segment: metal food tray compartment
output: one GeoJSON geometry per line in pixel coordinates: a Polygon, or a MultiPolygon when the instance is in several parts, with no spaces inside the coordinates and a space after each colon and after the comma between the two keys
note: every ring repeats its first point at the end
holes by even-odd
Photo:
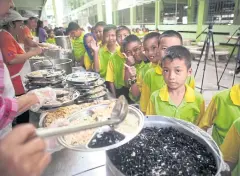
{"type": "MultiPolygon", "coordinates": [[[[93,148],[89,147],[90,142],[94,139],[94,137],[103,127],[94,129],[94,132],[84,145],[80,145],[74,146],[76,145],[70,145],[66,143],[65,136],[62,136],[58,138],[59,143],[65,147],[72,150],[86,152],[100,151],[104,151],[119,147],[120,146],[128,142],[136,136],[141,130],[144,124],[144,116],[141,111],[134,107],[130,106],[129,105],[129,110],[128,115],[132,115],[138,119],[138,125],[135,131],[134,129],[132,133],[124,133],[120,132],[121,130],[120,131],[121,124],[118,125],[118,127],[114,128],[114,130],[124,136],[125,138],[119,142],[115,144],[104,147],[97,148],[93,148]]],[[[70,122],[71,122],[80,118],[89,117],[90,114],[93,109],[105,109],[110,105],[108,104],[101,104],[103,105],[99,105],[93,106],[82,111],[77,112],[72,115],[68,118],[70,122]]],[[[109,115],[110,117],[110,112],[109,115]]]]}
{"type": "Polygon", "coordinates": [[[67,91],[68,93],[69,94],[64,96],[69,96],[72,98],[68,101],[66,101],[59,104],[45,104],[40,108],[43,109],[47,109],[56,108],[64,106],[66,106],[74,104],[77,99],[79,98],[80,94],[77,90],[71,90],[65,89],[57,88],[54,90],[59,91],[57,90],[67,91]]]}
{"type": "Polygon", "coordinates": [[[66,71],[59,69],[52,69],[54,70],[50,69],[50,70],[48,69],[46,70],[39,70],[28,73],[26,76],[29,80],[47,80],[45,79],[49,80],[54,79],[57,77],[62,77],[63,74],[64,76],[65,72],[66,71]],[[43,74],[46,73],[46,75],[40,76],[34,76],[33,74],[38,72],[42,72],[43,74]]]}
{"type": "Polygon", "coordinates": [[[66,81],[71,84],[75,84],[75,83],[77,84],[93,82],[99,79],[100,77],[100,75],[96,73],[92,72],[76,72],[78,73],[73,73],[66,76],[66,81]]]}
{"type": "Polygon", "coordinates": [[[81,83],[76,84],[78,83],[69,83],[68,81],[69,86],[71,86],[75,87],[75,88],[80,90],[81,89],[92,89],[99,86],[104,86],[105,80],[102,78],[100,78],[94,82],[87,82],[80,84],[81,83]]]}
{"type": "MultiPolygon", "coordinates": [[[[145,119],[143,128],[148,127],[153,127],[166,128],[171,127],[193,138],[198,140],[198,142],[199,142],[205,146],[206,146],[207,150],[213,154],[216,162],[218,173],[217,171],[216,176],[219,176],[224,163],[222,159],[219,159],[223,157],[222,156],[220,149],[209,134],[198,127],[188,122],[181,120],[173,118],[160,116],[147,116],[145,119]],[[221,156],[220,158],[217,156],[221,156]]],[[[124,174],[117,169],[111,161],[108,156],[108,153],[106,153],[106,166],[107,172],[110,174],[107,176],[124,176],[124,174]]]]}

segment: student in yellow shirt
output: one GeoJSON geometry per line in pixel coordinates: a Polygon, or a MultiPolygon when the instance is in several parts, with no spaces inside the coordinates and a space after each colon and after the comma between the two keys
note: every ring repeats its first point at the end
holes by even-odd
{"type": "Polygon", "coordinates": [[[52,44],[56,44],[54,31],[51,29],[49,30],[48,30],[47,34],[48,32],[48,37],[46,42],[52,44]]]}
{"type": "Polygon", "coordinates": [[[69,34],[72,39],[72,43],[74,55],[75,57],[75,61],[79,63],[80,66],[84,66],[84,58],[85,50],[84,46],[83,41],[84,34],[79,25],[75,22],[70,22],[67,29],[67,33],[69,34]]]}
{"type": "MultiPolygon", "coordinates": [[[[151,63],[145,64],[145,65],[140,71],[137,75],[137,83],[131,85],[130,91],[133,98],[133,99],[138,100],[140,97],[142,89],[143,81],[143,79],[147,71],[152,68],[155,68],[158,64],[161,58],[159,52],[158,48],[159,46],[159,40],[160,34],[158,33],[153,32],[146,35],[143,40],[143,46],[145,53],[145,55],[150,62],[151,63]]],[[[134,72],[134,70],[128,69],[129,72],[134,72]]]]}
{"type": "Polygon", "coordinates": [[[109,60],[112,55],[118,50],[119,50],[119,47],[116,42],[116,31],[117,29],[115,25],[107,25],[104,27],[103,34],[104,45],[100,48],[99,52],[100,66],[100,76],[105,79],[106,79],[107,69],[109,60]]]}
{"type": "MultiPolygon", "coordinates": [[[[145,113],[150,99],[151,94],[155,91],[163,87],[165,84],[162,73],[162,70],[160,65],[161,63],[161,59],[158,60],[159,64],[156,67],[149,70],[147,72],[144,77],[141,95],[140,102],[140,108],[143,113],[145,113]]],[[[156,55],[158,54],[158,58],[162,58],[165,54],[165,50],[169,47],[177,45],[182,45],[183,42],[182,37],[178,32],[171,30],[162,33],[159,40],[160,44],[158,50],[158,52],[155,51],[156,55]]],[[[187,84],[191,87],[194,88],[195,86],[195,82],[193,77],[189,76],[187,80],[187,84]]],[[[149,58],[150,59],[151,58],[153,54],[151,54],[149,58]]],[[[153,53],[155,52],[150,52],[153,53]]]]}
{"type": "Polygon", "coordinates": [[[119,26],[117,29],[116,33],[117,37],[117,41],[120,47],[121,45],[122,47],[122,43],[125,38],[131,34],[131,32],[129,28],[125,26],[119,26]]]}
{"type": "MultiPolygon", "coordinates": [[[[124,79],[125,69],[124,65],[126,62],[126,57],[121,53],[125,51],[118,49],[110,58],[108,64],[106,79],[109,83],[110,89],[114,97],[118,97],[121,95],[125,95],[125,96],[129,101],[128,94],[128,89],[125,84],[124,79]]],[[[125,26],[121,26],[117,28],[116,32],[117,38],[117,42],[121,47],[124,39],[131,34],[129,29],[125,26]]]]}
{"type": "Polygon", "coordinates": [[[103,41],[102,43],[103,39],[103,32],[104,28],[106,25],[107,24],[103,21],[100,21],[96,23],[94,27],[94,34],[97,40],[97,44],[101,47],[101,45],[104,45],[103,41]]]}
{"type": "Polygon", "coordinates": [[[233,124],[227,133],[222,145],[220,147],[221,150],[223,155],[224,160],[230,167],[230,171],[231,169],[232,173],[227,173],[221,175],[226,175],[239,176],[240,174],[240,118],[238,118],[233,124]]]}
{"type": "Polygon", "coordinates": [[[219,146],[221,145],[227,133],[234,121],[240,117],[240,84],[236,84],[238,85],[234,85],[231,89],[225,90],[215,95],[212,99],[203,117],[200,122],[199,127],[205,130],[212,127],[213,125],[212,136],[213,138],[219,146]]]}
{"type": "Polygon", "coordinates": [[[203,97],[200,93],[196,91],[186,84],[186,79],[190,76],[192,72],[191,63],[191,55],[189,51],[185,47],[178,45],[180,46],[173,46],[168,48],[164,57],[161,64],[163,71],[163,76],[166,83],[161,89],[156,91],[151,95],[148,107],[147,108],[147,115],[159,115],[171,117],[181,119],[192,123],[198,125],[201,118],[204,113],[205,105],[203,97]]]}
{"type": "Polygon", "coordinates": [[[87,71],[92,71],[99,72],[99,58],[98,54],[99,50],[99,46],[98,46],[94,36],[92,33],[88,33],[84,35],[84,46],[86,51],[84,57],[84,65],[87,71]]]}

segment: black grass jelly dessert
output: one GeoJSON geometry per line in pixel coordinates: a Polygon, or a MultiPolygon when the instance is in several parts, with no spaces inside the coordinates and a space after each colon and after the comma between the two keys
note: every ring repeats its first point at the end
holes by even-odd
{"type": "Polygon", "coordinates": [[[216,162],[212,153],[208,152],[207,148],[202,144],[195,139],[187,135],[186,135],[171,127],[169,128],[165,128],[147,127],[149,128],[144,128],[138,136],[128,143],[118,148],[107,151],[107,155],[115,167],[125,175],[128,176],[157,176],[161,175],[170,176],[175,176],[179,175],[186,176],[214,176],[217,172],[217,167],[216,162]]]}
{"type": "Polygon", "coordinates": [[[123,140],[124,140],[125,136],[113,130],[111,131],[100,133],[96,133],[96,134],[93,138],[88,145],[89,148],[99,148],[109,146],[117,143],[123,140]]]}

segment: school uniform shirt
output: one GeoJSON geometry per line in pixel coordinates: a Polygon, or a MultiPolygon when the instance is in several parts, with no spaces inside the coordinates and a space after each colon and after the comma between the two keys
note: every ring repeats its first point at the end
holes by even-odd
{"type": "MultiPolygon", "coordinates": [[[[146,73],[149,69],[154,68],[158,65],[157,64],[151,63],[145,63],[143,60],[140,64],[136,64],[135,66],[137,74],[136,77],[137,81],[137,85],[139,89],[140,92],[142,92],[143,79],[146,73]]],[[[129,98],[130,96],[131,100],[137,103],[139,103],[140,97],[136,97],[132,95],[132,91],[130,87],[129,98]]]]}
{"type": "MultiPolygon", "coordinates": [[[[94,61],[91,60],[87,52],[85,52],[84,57],[84,65],[87,71],[95,69],[94,68],[94,61]]],[[[99,56],[98,57],[99,59],[99,56]]]]}
{"type": "Polygon", "coordinates": [[[126,59],[124,55],[119,51],[121,50],[117,50],[109,59],[107,70],[106,79],[106,81],[113,83],[116,89],[120,89],[125,86],[125,80],[124,82],[125,72],[125,68],[124,64],[126,63],[126,59]]]}
{"type": "Polygon", "coordinates": [[[104,45],[104,46],[100,48],[99,52],[100,66],[100,76],[105,79],[106,79],[107,69],[108,67],[108,63],[110,58],[116,51],[120,50],[120,48],[118,45],[115,52],[113,53],[108,50],[107,45],[104,45]]]}
{"type": "MultiPolygon", "coordinates": [[[[165,85],[165,82],[162,73],[162,68],[158,65],[154,68],[149,70],[144,77],[141,96],[140,101],[140,108],[142,112],[146,112],[147,108],[150,98],[151,94],[155,91],[161,88],[165,85]]],[[[193,77],[191,76],[187,78],[186,83],[187,84],[194,89],[195,87],[195,81],[193,77]]]]}
{"type": "Polygon", "coordinates": [[[234,121],[240,117],[240,84],[237,85],[233,86],[231,89],[223,91],[214,96],[211,101],[199,125],[200,128],[209,128],[213,125],[212,137],[220,147],[227,133],[234,121]]]}
{"type": "Polygon", "coordinates": [[[237,119],[233,124],[226,135],[226,136],[223,143],[220,148],[222,152],[224,160],[225,161],[233,163],[236,163],[236,166],[232,173],[232,176],[239,176],[240,174],[240,119],[237,119]]]}
{"type": "MultiPolygon", "coordinates": [[[[8,63],[16,57],[16,55],[25,53],[23,50],[16,41],[9,33],[2,31],[0,33],[0,38],[1,38],[0,42],[0,46],[2,53],[4,61],[5,62],[10,74],[10,76],[14,76],[14,75],[18,74],[23,67],[24,64],[17,64],[9,65],[8,63]]],[[[22,81],[20,76],[16,76],[16,77],[12,79],[12,82],[15,90],[15,94],[17,95],[21,95],[25,93],[24,87],[23,86],[22,81]]]]}
{"type": "Polygon", "coordinates": [[[205,109],[205,105],[203,97],[200,93],[191,88],[190,86],[186,85],[186,91],[183,100],[179,106],[174,105],[171,100],[170,97],[167,86],[166,84],[164,87],[159,90],[155,91],[151,96],[147,110],[146,114],[149,115],[158,115],[171,117],[176,118],[190,122],[196,125],[198,125],[199,122],[204,113],[205,109]]]}
{"type": "Polygon", "coordinates": [[[76,61],[80,61],[81,59],[84,55],[86,51],[84,46],[83,39],[84,35],[83,34],[79,37],[71,40],[72,42],[73,50],[75,58],[76,61]]]}
{"type": "Polygon", "coordinates": [[[46,42],[47,43],[52,44],[56,44],[55,38],[48,38],[46,42]]]}

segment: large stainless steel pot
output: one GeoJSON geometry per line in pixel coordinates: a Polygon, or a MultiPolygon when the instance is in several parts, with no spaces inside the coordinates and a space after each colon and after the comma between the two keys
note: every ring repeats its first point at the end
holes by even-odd
{"type": "Polygon", "coordinates": [[[44,56],[51,57],[49,58],[56,59],[60,59],[71,58],[72,50],[58,49],[45,49],[44,52],[44,56]]]}
{"type": "MultiPolygon", "coordinates": [[[[168,118],[159,116],[149,116],[149,118],[146,118],[144,123],[144,127],[159,127],[163,128],[172,127],[187,135],[188,135],[196,139],[201,143],[206,146],[208,151],[210,151],[214,156],[216,161],[218,172],[217,170],[216,176],[219,176],[221,171],[224,167],[224,164],[220,150],[209,134],[208,134],[197,127],[187,122],[186,122],[172,118],[168,118]]],[[[124,174],[119,171],[114,165],[109,158],[107,152],[106,157],[106,162],[107,176],[124,176],[124,174]]]]}
{"type": "Polygon", "coordinates": [[[55,37],[56,43],[56,44],[62,48],[67,49],[68,49],[72,50],[72,46],[70,37],[68,36],[57,36],[55,37]]]}
{"type": "Polygon", "coordinates": [[[65,70],[66,74],[71,74],[72,72],[72,60],[70,59],[47,59],[49,60],[45,60],[37,62],[33,64],[34,72],[35,70],[39,70],[52,69],[53,68],[65,70]]]}

